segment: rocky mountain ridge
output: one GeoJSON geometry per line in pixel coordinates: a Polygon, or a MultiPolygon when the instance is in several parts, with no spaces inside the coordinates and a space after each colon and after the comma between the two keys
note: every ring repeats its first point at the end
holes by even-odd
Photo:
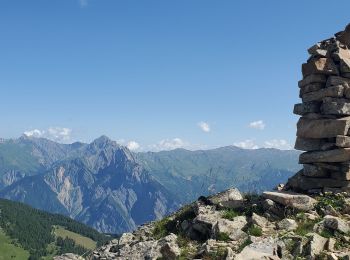
{"type": "Polygon", "coordinates": [[[236,189],[230,189],[224,192],[208,197],[202,197],[193,203],[184,207],[177,212],[158,222],[152,222],[141,227],[133,233],[125,233],[118,239],[114,239],[89,255],[86,259],[165,259],[169,260],[182,259],[221,259],[225,260],[234,259],[239,260],[262,259],[350,259],[350,195],[346,193],[326,193],[310,196],[288,191],[279,191],[265,192],[261,195],[242,194],[236,189]]]}

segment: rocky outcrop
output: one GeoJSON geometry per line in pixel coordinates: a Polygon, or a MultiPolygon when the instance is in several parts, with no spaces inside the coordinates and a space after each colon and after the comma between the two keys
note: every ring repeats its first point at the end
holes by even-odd
{"type": "Polygon", "coordinates": [[[294,113],[301,116],[297,124],[297,137],[295,145],[295,149],[306,151],[300,155],[299,163],[303,165],[303,170],[289,180],[286,187],[293,190],[307,192],[311,193],[330,190],[349,191],[350,187],[350,133],[350,49],[350,24],[344,30],[334,35],[334,37],[320,42],[308,49],[310,56],[306,63],[302,64],[302,73],[303,79],[299,81],[300,96],[303,102],[294,106],[294,113]]]}
{"type": "Polygon", "coordinates": [[[347,213],[350,205],[350,195],[346,193],[326,193],[310,196],[304,194],[276,192],[267,192],[260,196],[256,195],[241,195],[237,189],[230,189],[225,192],[209,197],[201,197],[195,202],[182,208],[177,212],[158,222],[152,222],[142,226],[133,233],[127,233],[91,253],[86,259],[92,260],[107,259],[175,259],[207,259],[231,260],[289,259],[347,259],[350,255],[350,242],[349,231],[350,217],[347,213]],[[236,203],[228,203],[233,198],[222,194],[230,194],[234,191],[236,203]],[[331,211],[335,215],[328,215],[331,211]],[[221,198],[216,201],[212,198],[221,198]]]}

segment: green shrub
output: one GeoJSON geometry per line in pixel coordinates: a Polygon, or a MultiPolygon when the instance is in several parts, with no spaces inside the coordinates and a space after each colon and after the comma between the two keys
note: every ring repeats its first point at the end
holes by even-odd
{"type": "Polygon", "coordinates": [[[229,219],[227,220],[232,220],[236,217],[241,215],[240,213],[233,209],[227,209],[226,211],[225,209],[222,215],[222,218],[229,219]]]}
{"type": "Polygon", "coordinates": [[[231,240],[230,239],[230,238],[228,234],[223,232],[219,232],[221,233],[218,233],[217,238],[217,240],[226,242],[231,240]]]}
{"type": "Polygon", "coordinates": [[[296,230],[295,229],[295,233],[301,236],[304,236],[309,233],[313,231],[313,229],[314,225],[318,222],[315,220],[306,220],[308,221],[298,223],[298,226],[296,230]]]}
{"type": "Polygon", "coordinates": [[[164,237],[170,234],[169,229],[168,231],[167,225],[169,224],[170,220],[167,218],[165,218],[159,221],[155,222],[152,234],[155,239],[159,239],[164,237]]]}
{"type": "Polygon", "coordinates": [[[262,236],[262,229],[260,227],[253,225],[249,227],[248,230],[248,234],[250,234],[250,235],[259,237],[262,236]]]}

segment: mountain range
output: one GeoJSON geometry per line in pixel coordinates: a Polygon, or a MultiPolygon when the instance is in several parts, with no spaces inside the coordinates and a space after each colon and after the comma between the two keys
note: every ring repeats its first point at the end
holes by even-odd
{"type": "Polygon", "coordinates": [[[17,139],[2,140],[0,144],[0,197],[25,203],[39,209],[68,216],[105,233],[120,233],[133,230],[139,225],[152,220],[159,219],[175,210],[180,206],[193,200],[202,195],[208,195],[234,186],[244,191],[257,192],[270,189],[286,180],[301,168],[298,164],[298,152],[293,150],[285,151],[274,149],[263,149],[249,150],[231,146],[208,150],[191,151],[180,149],[170,151],[134,153],[105,136],[101,136],[89,144],[78,142],[70,144],[61,144],[46,139],[23,136],[17,139]]]}

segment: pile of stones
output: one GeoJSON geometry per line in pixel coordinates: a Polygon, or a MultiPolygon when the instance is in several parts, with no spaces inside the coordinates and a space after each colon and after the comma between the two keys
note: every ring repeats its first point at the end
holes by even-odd
{"type": "Polygon", "coordinates": [[[297,137],[294,149],[306,151],[300,155],[299,163],[303,165],[303,169],[288,181],[287,187],[296,191],[308,192],[341,191],[350,191],[350,48],[350,23],[343,31],[336,33],[334,37],[320,42],[308,49],[310,56],[306,63],[302,64],[302,71],[303,79],[299,81],[301,103],[294,106],[294,113],[301,116],[297,124],[297,137]]]}

